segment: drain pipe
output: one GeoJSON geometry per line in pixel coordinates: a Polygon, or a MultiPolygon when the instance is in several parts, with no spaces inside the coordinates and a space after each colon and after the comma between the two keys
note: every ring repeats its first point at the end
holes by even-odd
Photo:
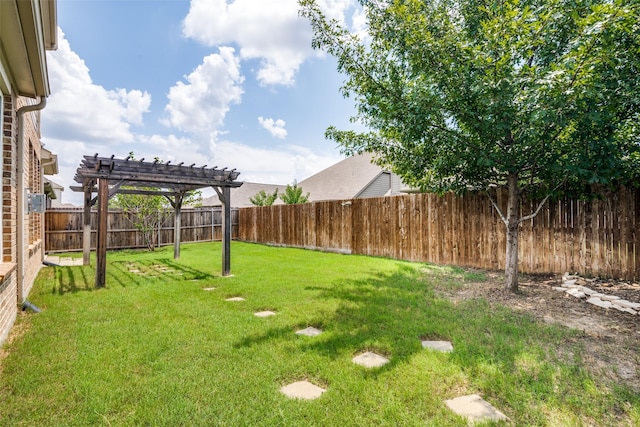
{"type": "Polygon", "coordinates": [[[26,105],[21,107],[17,110],[18,128],[17,151],[17,228],[17,301],[20,307],[25,300],[26,296],[24,290],[25,266],[25,221],[27,213],[26,199],[25,170],[25,147],[24,124],[24,115],[29,112],[42,110],[46,105],[46,97],[40,97],[38,103],[31,105],[26,105]]]}

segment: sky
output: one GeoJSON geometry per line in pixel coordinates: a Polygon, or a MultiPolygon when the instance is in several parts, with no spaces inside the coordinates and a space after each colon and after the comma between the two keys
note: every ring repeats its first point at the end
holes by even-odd
{"type": "MultiPolygon", "coordinates": [[[[303,180],[344,158],[336,144],[324,138],[326,128],[332,125],[342,129],[355,128],[349,119],[355,114],[353,99],[343,98],[339,90],[346,77],[336,72],[336,59],[311,48],[312,31],[308,21],[298,16],[298,0],[58,0],[58,49],[46,53],[51,92],[42,115],[42,141],[47,149],[58,155],[59,174],[47,177],[65,187],[62,202],[82,205],[82,194],[69,190],[83,155],[126,157],[131,151],[137,159],[159,159],[179,163],[235,168],[242,173],[238,180],[283,185],[303,180]]],[[[327,16],[337,19],[355,31],[362,30],[362,17],[354,0],[320,0],[321,7],[327,16]]]]}

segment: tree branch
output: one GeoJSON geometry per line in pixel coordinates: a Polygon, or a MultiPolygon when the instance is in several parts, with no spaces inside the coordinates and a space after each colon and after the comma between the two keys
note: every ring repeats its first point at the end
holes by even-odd
{"type": "Polygon", "coordinates": [[[508,223],[508,221],[506,217],[502,211],[497,204],[497,203],[492,196],[488,190],[484,190],[487,195],[493,206],[499,215],[501,219],[504,223],[506,226],[508,223]]]}

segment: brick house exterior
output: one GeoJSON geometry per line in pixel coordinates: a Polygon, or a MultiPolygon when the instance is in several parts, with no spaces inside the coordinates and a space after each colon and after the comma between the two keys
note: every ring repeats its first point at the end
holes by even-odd
{"type": "Polygon", "coordinates": [[[34,212],[30,203],[31,195],[44,193],[44,170],[41,159],[40,114],[49,93],[45,51],[56,47],[56,0],[1,0],[0,5],[0,123],[2,130],[2,197],[0,201],[0,212],[2,212],[0,276],[0,343],[4,342],[17,316],[18,311],[31,289],[44,257],[44,213],[34,212]]]}

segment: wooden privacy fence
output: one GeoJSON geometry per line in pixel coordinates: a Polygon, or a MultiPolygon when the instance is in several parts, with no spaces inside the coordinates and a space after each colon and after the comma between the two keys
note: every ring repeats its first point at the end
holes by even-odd
{"type": "MultiPolygon", "coordinates": [[[[388,197],[265,207],[240,208],[239,212],[238,240],[409,260],[476,267],[486,269],[504,269],[506,238],[504,225],[486,195],[473,194],[457,197],[452,194],[441,196],[430,194],[410,194],[388,197]]],[[[601,200],[581,201],[565,199],[547,203],[535,218],[522,224],[519,243],[519,270],[531,273],[561,273],[568,271],[594,276],[613,277],[630,280],[640,280],[640,218],[640,190],[621,190],[601,200]]],[[[498,193],[498,204],[506,207],[506,193],[498,193]]],[[[527,203],[521,209],[530,213],[533,204],[527,203]]]]}
{"type": "MultiPolygon", "coordinates": [[[[81,251],[83,247],[83,229],[82,208],[56,208],[45,211],[45,252],[81,251]]],[[[181,242],[222,241],[222,215],[221,208],[195,208],[181,210],[181,242]]],[[[134,227],[133,223],[125,213],[119,210],[109,210],[108,219],[107,248],[112,249],[137,248],[146,247],[142,233],[134,227]]],[[[157,231],[156,246],[172,245],[174,238],[173,226],[174,222],[173,213],[165,215],[166,219],[157,231]]],[[[91,248],[94,249],[96,244],[96,234],[97,212],[92,210],[91,217],[91,248]]],[[[232,221],[232,237],[236,237],[238,230],[238,213],[236,209],[232,209],[231,215],[232,221]]]]}

